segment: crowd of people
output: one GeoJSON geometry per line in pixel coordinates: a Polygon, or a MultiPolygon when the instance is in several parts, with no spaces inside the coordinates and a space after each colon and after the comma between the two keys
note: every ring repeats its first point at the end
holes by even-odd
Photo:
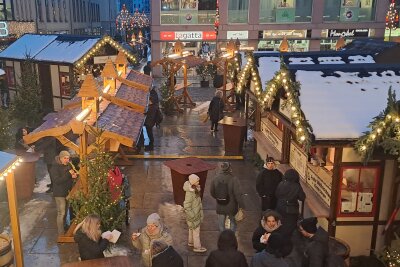
{"type": "MultiPolygon", "coordinates": [[[[251,239],[255,254],[250,261],[250,267],[341,267],[345,265],[342,258],[329,252],[329,235],[323,228],[318,226],[318,221],[316,217],[301,219],[298,201],[304,201],[306,197],[299,182],[299,174],[293,169],[287,170],[283,176],[275,167],[274,158],[268,157],[263,169],[259,174],[256,180],[256,188],[261,200],[262,214],[259,225],[254,231],[251,239]]],[[[206,260],[205,267],[230,267],[234,266],[243,267],[249,266],[246,257],[238,248],[238,242],[236,238],[237,222],[237,214],[240,209],[244,209],[243,194],[239,180],[233,173],[230,162],[219,163],[219,172],[210,185],[210,193],[216,202],[216,210],[220,234],[218,240],[218,249],[210,252],[206,260]]],[[[179,267],[184,266],[182,256],[173,248],[173,237],[157,212],[149,215],[144,227],[131,235],[132,246],[141,253],[142,262],[145,267],[156,267],[160,266],[179,267]]],[[[200,179],[196,174],[191,174],[183,186],[185,197],[183,208],[188,228],[187,247],[195,253],[204,253],[208,250],[201,244],[200,235],[200,227],[204,217],[202,205],[200,179]]],[[[96,215],[89,215],[78,226],[75,230],[75,237],[82,260],[104,257],[102,253],[109,243],[110,236],[101,236],[100,227],[100,218],[96,215]]],[[[67,156],[61,152],[59,156],[61,166],[63,163],[63,157],[67,156]]]]}

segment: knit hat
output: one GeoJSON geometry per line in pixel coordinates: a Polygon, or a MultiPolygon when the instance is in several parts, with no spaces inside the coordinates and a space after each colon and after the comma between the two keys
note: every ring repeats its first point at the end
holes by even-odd
{"type": "Polygon", "coordinates": [[[200,180],[199,176],[198,176],[195,174],[190,174],[188,178],[191,185],[195,184],[196,182],[200,180]]]}
{"type": "Polygon", "coordinates": [[[231,164],[228,162],[222,162],[220,165],[220,167],[223,173],[224,172],[230,172],[231,170],[231,164]]]}
{"type": "Polygon", "coordinates": [[[266,161],[266,163],[271,162],[275,163],[275,161],[273,157],[267,156],[265,163],[266,161]]]}
{"type": "Polygon", "coordinates": [[[146,222],[148,224],[146,225],[155,224],[156,226],[160,226],[161,220],[160,216],[156,213],[153,213],[149,215],[146,222]]]}
{"type": "Polygon", "coordinates": [[[151,246],[153,256],[158,254],[164,251],[168,248],[168,244],[165,241],[161,240],[156,240],[152,242],[152,248],[151,246]]]}
{"type": "Polygon", "coordinates": [[[68,151],[64,150],[59,153],[59,158],[70,157],[70,153],[68,151]]]}
{"type": "Polygon", "coordinates": [[[309,218],[303,219],[300,223],[301,227],[307,232],[312,234],[316,233],[317,229],[317,223],[318,221],[316,217],[311,217],[309,218]]]}

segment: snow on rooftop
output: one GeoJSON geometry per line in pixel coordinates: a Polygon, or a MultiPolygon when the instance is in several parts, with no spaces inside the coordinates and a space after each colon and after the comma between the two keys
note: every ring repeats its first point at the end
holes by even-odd
{"type": "Polygon", "coordinates": [[[343,61],[341,57],[318,57],[319,64],[345,64],[345,62],[343,61]]]}
{"type": "Polygon", "coordinates": [[[99,38],[92,38],[94,39],[89,39],[77,41],[59,41],[57,40],[53,42],[35,56],[35,60],[44,61],[64,62],[69,63],[73,63],[80,59],[87,52],[101,39],[99,38]]]}
{"type": "Polygon", "coordinates": [[[358,55],[354,56],[350,56],[348,57],[350,65],[351,64],[355,64],[370,63],[375,63],[375,61],[372,56],[369,55],[365,56],[358,55]]]}
{"type": "MultiPolygon", "coordinates": [[[[15,42],[0,53],[0,57],[8,58],[21,59],[25,59],[27,54],[28,56],[33,57],[43,49],[50,43],[57,38],[57,35],[40,35],[26,34],[19,38],[15,42]]],[[[60,53],[62,51],[59,51],[59,55],[60,53]]]]}
{"type": "Polygon", "coordinates": [[[301,83],[300,96],[300,102],[301,108],[310,124],[313,128],[316,139],[332,139],[357,138],[361,136],[365,131],[369,130],[368,126],[371,120],[387,107],[388,90],[391,85],[393,90],[397,91],[398,96],[400,93],[400,77],[396,75],[393,71],[387,71],[383,72],[379,75],[375,72],[370,72],[371,76],[362,78],[358,77],[358,72],[334,72],[341,77],[329,76],[323,78],[323,73],[319,71],[296,71],[296,80],[301,83]]]}
{"type": "Polygon", "coordinates": [[[266,82],[270,81],[275,75],[276,72],[280,70],[280,58],[278,57],[260,57],[259,60],[259,65],[258,69],[262,87],[264,91],[265,87],[266,82]]]}
{"type": "Polygon", "coordinates": [[[314,64],[314,63],[311,57],[290,57],[289,60],[289,64],[314,64]]]}

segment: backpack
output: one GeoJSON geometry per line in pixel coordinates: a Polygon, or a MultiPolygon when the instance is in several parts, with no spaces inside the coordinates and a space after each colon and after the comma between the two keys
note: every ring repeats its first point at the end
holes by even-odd
{"type": "Polygon", "coordinates": [[[155,124],[157,125],[161,124],[161,123],[163,120],[163,115],[160,110],[161,109],[157,108],[155,116],[155,124]]]}
{"type": "Polygon", "coordinates": [[[215,197],[217,201],[218,204],[223,205],[227,205],[229,202],[229,191],[228,184],[225,182],[220,180],[215,186],[215,197]]]}

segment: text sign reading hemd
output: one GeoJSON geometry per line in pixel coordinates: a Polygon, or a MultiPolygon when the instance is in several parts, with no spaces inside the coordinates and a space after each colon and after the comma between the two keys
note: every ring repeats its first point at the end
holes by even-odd
{"type": "Polygon", "coordinates": [[[214,31],[194,31],[188,32],[184,31],[180,31],[178,32],[160,32],[160,40],[168,41],[169,40],[178,40],[178,39],[182,41],[189,40],[216,40],[216,36],[214,31]]]}

